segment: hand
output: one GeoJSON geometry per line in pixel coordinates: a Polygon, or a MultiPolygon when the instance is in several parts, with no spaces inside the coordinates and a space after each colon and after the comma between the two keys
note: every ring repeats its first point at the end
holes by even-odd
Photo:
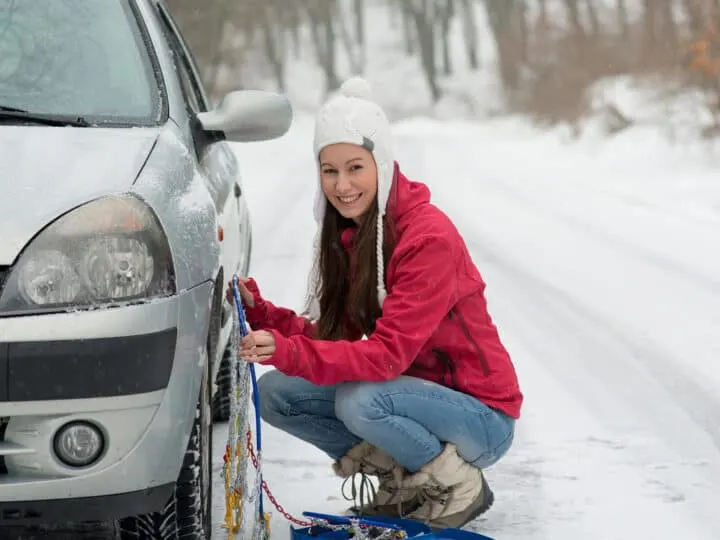
{"type": "Polygon", "coordinates": [[[241,340],[238,355],[247,362],[255,363],[269,360],[275,352],[275,339],[273,333],[263,330],[251,332],[241,340]]]}
{"type": "MultiPolygon", "coordinates": [[[[248,278],[238,277],[238,288],[240,295],[242,301],[244,305],[251,308],[254,307],[254,299],[253,295],[245,285],[249,280],[248,278]]],[[[233,285],[232,280],[228,282],[228,288],[226,292],[226,299],[229,304],[234,304],[233,285]]]]}

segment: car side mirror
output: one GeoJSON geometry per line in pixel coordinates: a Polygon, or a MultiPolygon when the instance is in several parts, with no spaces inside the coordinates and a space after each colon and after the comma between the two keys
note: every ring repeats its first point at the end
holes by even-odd
{"type": "Polygon", "coordinates": [[[228,92],[213,110],[196,114],[197,118],[204,130],[211,132],[223,132],[226,140],[236,142],[252,142],[269,140],[279,138],[289,130],[293,117],[292,107],[287,97],[276,93],[254,90],[240,90],[228,92]]]}

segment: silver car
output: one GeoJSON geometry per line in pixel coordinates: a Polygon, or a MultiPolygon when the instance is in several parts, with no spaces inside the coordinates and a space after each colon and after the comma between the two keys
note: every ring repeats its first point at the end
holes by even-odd
{"type": "Polygon", "coordinates": [[[215,109],[210,105],[187,47],[162,0],[0,0],[0,533],[19,524],[63,522],[112,522],[123,538],[211,538],[211,419],[228,419],[228,344],[232,320],[231,306],[223,300],[225,285],[233,273],[247,273],[251,248],[250,222],[236,159],[227,142],[276,139],[288,130],[293,115],[286,97],[253,91],[230,92],[215,109]]]}

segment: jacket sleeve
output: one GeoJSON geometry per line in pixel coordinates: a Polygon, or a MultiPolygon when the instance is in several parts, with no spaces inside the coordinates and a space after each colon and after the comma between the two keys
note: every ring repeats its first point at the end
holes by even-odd
{"type": "Polygon", "coordinates": [[[276,353],[266,362],[289,376],[300,376],[315,384],[326,385],[350,381],[382,381],[396,378],[406,371],[457,300],[457,280],[450,241],[438,235],[420,237],[397,255],[397,269],[393,285],[384,303],[382,316],[377,320],[375,330],[365,341],[335,341],[313,340],[301,335],[286,337],[274,330],[276,353]]]}
{"type": "Polygon", "coordinates": [[[246,319],[253,330],[274,330],[284,337],[302,335],[312,339],[316,334],[316,325],[306,318],[298,315],[290,309],[276,306],[263,298],[254,279],[250,279],[245,285],[253,295],[254,301],[254,307],[245,306],[246,319]]]}

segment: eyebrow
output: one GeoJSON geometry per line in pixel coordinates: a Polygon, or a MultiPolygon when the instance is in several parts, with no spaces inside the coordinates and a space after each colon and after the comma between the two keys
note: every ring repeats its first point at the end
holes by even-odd
{"type": "MultiPolygon", "coordinates": [[[[346,161],[345,163],[346,165],[351,163],[355,161],[362,160],[363,158],[359,156],[357,156],[346,161]]],[[[334,167],[334,165],[330,163],[326,162],[322,162],[320,166],[325,166],[334,167]]]]}

